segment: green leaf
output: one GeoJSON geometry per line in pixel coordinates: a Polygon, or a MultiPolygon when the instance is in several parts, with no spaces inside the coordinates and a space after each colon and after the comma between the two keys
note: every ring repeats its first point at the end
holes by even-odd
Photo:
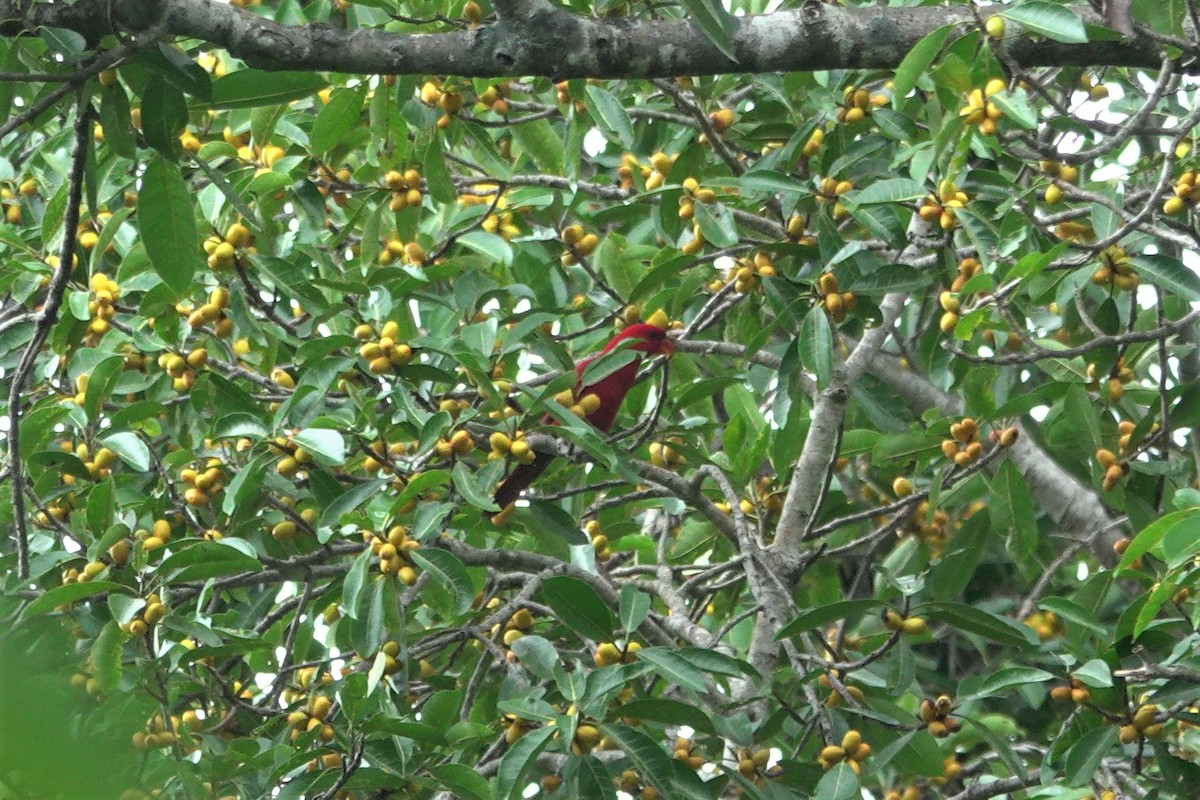
{"type": "Polygon", "coordinates": [[[1009,667],[990,673],[968,697],[975,699],[988,697],[998,694],[1004,690],[1013,687],[1054,680],[1056,676],[1049,672],[1037,668],[1017,667],[1009,667]]]}
{"type": "Polygon", "coordinates": [[[457,195],[452,178],[445,162],[442,147],[442,141],[438,138],[434,138],[430,143],[424,154],[423,167],[423,172],[430,195],[440,203],[454,203],[457,199],[457,195]]]}
{"type": "Polygon", "coordinates": [[[663,698],[647,698],[626,703],[618,708],[617,713],[622,717],[630,717],[673,725],[687,725],[700,732],[711,734],[715,733],[713,722],[703,710],[694,705],[675,700],[663,698]]]}
{"type": "Polygon", "coordinates": [[[487,490],[480,486],[478,473],[472,473],[465,463],[459,461],[454,464],[452,471],[452,476],[455,488],[469,504],[484,511],[495,512],[500,510],[487,490]]]}
{"type": "Polygon", "coordinates": [[[130,105],[124,88],[118,85],[105,89],[101,95],[100,120],[104,135],[105,144],[122,157],[132,159],[136,156],[137,146],[130,114],[130,105]]]}
{"type": "Polygon", "coordinates": [[[127,586],[109,581],[92,581],[84,583],[74,583],[62,585],[49,590],[28,604],[22,613],[23,619],[53,611],[60,606],[68,605],[94,595],[109,592],[118,592],[133,595],[133,590],[127,586]]]}
{"type": "Polygon", "coordinates": [[[1038,0],[1007,6],[998,14],[1002,17],[1019,24],[1028,31],[1060,42],[1076,44],[1087,43],[1088,37],[1081,18],[1067,7],[1038,0]]]}
{"type": "Polygon", "coordinates": [[[716,247],[731,247],[739,242],[739,235],[732,213],[728,207],[723,204],[715,202],[707,203],[697,201],[694,205],[694,220],[699,227],[706,241],[716,247]]]}
{"type": "Polygon", "coordinates": [[[842,761],[838,763],[831,769],[823,775],[817,786],[812,800],[847,800],[860,794],[861,792],[858,776],[846,762],[842,761]]]}
{"type": "Polygon", "coordinates": [[[812,194],[812,188],[803,182],[789,175],[773,170],[760,168],[747,171],[738,178],[738,186],[745,192],[781,193],[812,194]]]}
{"type": "Polygon", "coordinates": [[[500,236],[479,230],[467,232],[458,238],[457,243],[462,245],[490,259],[494,262],[508,266],[513,263],[513,250],[510,244],[500,236]]]}
{"type": "Polygon", "coordinates": [[[631,584],[627,583],[621,588],[619,598],[619,616],[622,629],[628,633],[635,632],[648,615],[651,605],[651,597],[645,592],[641,591],[631,584]]]}
{"type": "Polygon", "coordinates": [[[212,92],[212,106],[216,108],[246,108],[271,105],[280,105],[299,98],[310,97],[328,85],[316,72],[268,71],[253,69],[242,69],[228,74],[214,82],[212,92]]]}
{"type": "Polygon", "coordinates": [[[99,683],[99,689],[103,692],[108,693],[116,689],[120,682],[122,659],[122,646],[126,638],[115,620],[109,620],[100,630],[88,654],[88,665],[92,675],[99,683]]]}
{"type": "Polygon", "coordinates": [[[1053,612],[1065,621],[1074,626],[1085,628],[1101,636],[1107,635],[1108,629],[1097,621],[1094,615],[1086,609],[1069,600],[1059,597],[1046,597],[1038,601],[1038,607],[1043,610],[1053,612]]]}
{"type": "Polygon", "coordinates": [[[559,656],[557,651],[551,643],[543,637],[535,635],[525,635],[514,642],[510,648],[518,657],[523,665],[540,680],[553,680],[555,671],[559,661],[559,656]]]}
{"type": "Polygon", "coordinates": [[[1118,732],[1116,725],[1104,725],[1088,732],[1067,751],[1065,758],[1065,776],[1068,786],[1083,786],[1094,776],[1104,757],[1117,742],[1118,732]]]}
{"type": "Polygon", "coordinates": [[[798,635],[822,627],[839,620],[853,618],[872,612],[882,607],[882,603],[872,599],[857,599],[836,602],[804,612],[783,626],[774,638],[779,640],[798,635]]]}
{"type": "Polygon", "coordinates": [[[387,479],[379,479],[355,485],[329,503],[322,514],[321,527],[336,526],[344,515],[357,508],[365,502],[380,493],[389,482],[387,479]]]}
{"type": "Polygon", "coordinates": [[[139,472],[149,472],[152,464],[149,448],[141,438],[132,432],[118,432],[99,439],[102,444],[112,450],[128,465],[139,472]]]}
{"type": "Polygon", "coordinates": [[[928,270],[920,270],[905,264],[891,264],[856,278],[847,288],[857,295],[879,295],[896,292],[912,292],[921,290],[933,283],[933,277],[928,270]]]}
{"type": "Polygon", "coordinates": [[[707,687],[703,673],[671,648],[660,647],[642,649],[638,655],[639,660],[648,664],[662,677],[670,682],[691,690],[699,692],[707,691],[707,687]]]}
{"type": "Polygon", "coordinates": [[[1031,494],[1019,469],[1008,459],[1001,463],[991,483],[992,492],[988,512],[994,526],[1004,531],[1011,549],[1020,557],[1028,557],[1036,549],[1038,541],[1038,531],[1035,519],[1036,511],[1031,494]]]}
{"type": "Polygon", "coordinates": [[[624,753],[636,770],[648,778],[660,792],[665,800],[678,797],[693,798],[708,800],[709,796],[707,792],[698,795],[694,785],[684,781],[670,781],[661,779],[674,773],[672,761],[660,744],[645,733],[623,725],[603,724],[599,726],[602,733],[617,745],[624,753]]]}
{"type": "Polygon", "coordinates": [[[733,34],[737,23],[723,3],[718,0],[684,0],[683,4],[691,21],[697,25],[720,52],[732,61],[737,61],[733,48],[733,34]]]}
{"type": "MultiPolygon", "coordinates": [[[[183,151],[179,136],[185,129],[187,124],[187,107],[182,91],[155,75],[148,83],[143,95],[142,106],[142,129],[147,142],[163,157],[175,161],[183,151]]],[[[143,193],[146,184],[144,180],[143,193]]]]}
{"type": "Polygon", "coordinates": [[[872,183],[863,189],[849,195],[847,199],[852,200],[857,206],[880,204],[910,202],[924,197],[930,192],[923,184],[909,179],[899,178],[894,178],[872,183]]]}
{"type": "Polygon", "coordinates": [[[632,125],[628,114],[623,106],[611,92],[599,86],[588,83],[586,87],[585,103],[591,116],[608,137],[620,143],[625,150],[633,149],[634,135],[632,125]]]}
{"type": "Polygon", "coordinates": [[[1153,589],[1149,592],[1144,603],[1138,611],[1132,633],[1136,640],[1154,621],[1162,607],[1172,596],[1175,592],[1177,587],[1173,580],[1164,580],[1155,584],[1153,589]]]}
{"type": "Polygon", "coordinates": [[[528,732],[509,747],[501,759],[497,771],[495,782],[495,797],[499,800],[508,800],[522,797],[527,783],[526,776],[533,770],[537,757],[557,732],[557,728],[552,726],[544,726],[528,732]]]}
{"type": "Polygon", "coordinates": [[[190,189],[183,179],[177,167],[159,155],[148,162],[141,186],[137,217],[143,243],[155,271],[167,286],[178,296],[186,293],[199,266],[199,243],[190,189]]]}
{"type": "Polygon", "coordinates": [[[607,605],[590,585],[580,579],[569,576],[552,576],[544,580],[540,589],[540,594],[544,602],[553,609],[562,623],[577,634],[596,641],[610,641],[616,622],[607,605]]]}
{"type": "Polygon", "coordinates": [[[340,605],[346,615],[352,618],[356,618],[361,594],[366,582],[373,558],[373,554],[370,548],[365,548],[354,560],[344,579],[342,589],[342,597],[340,605]]]}
{"type": "Polygon", "coordinates": [[[1034,646],[1037,642],[1036,635],[1028,626],[969,605],[951,602],[936,602],[917,607],[912,613],[930,616],[963,631],[975,634],[1002,644],[1023,648],[1034,646]]]}
{"type": "Polygon", "coordinates": [[[175,583],[198,581],[226,575],[260,572],[263,568],[252,545],[241,539],[227,537],[216,541],[201,541],[188,545],[164,559],[159,568],[159,574],[170,576],[169,581],[175,583]]]}
{"type": "Polygon", "coordinates": [[[1076,678],[1089,687],[1098,688],[1109,688],[1113,686],[1113,677],[1109,665],[1101,659],[1092,659],[1080,667],[1072,671],[1072,677],[1076,678]]]}
{"type": "Polygon", "coordinates": [[[335,148],[343,142],[352,129],[358,125],[366,95],[366,87],[364,83],[358,87],[340,90],[333,93],[328,104],[323,108],[313,123],[309,141],[309,151],[316,156],[322,156],[335,148]]]}
{"type": "Polygon", "coordinates": [[[1200,550],[1200,526],[1184,526],[1178,525],[1173,527],[1165,533],[1162,539],[1162,553],[1169,569],[1175,569],[1190,561],[1200,550]]]}
{"type": "Polygon", "coordinates": [[[954,30],[954,26],[943,26],[935,29],[921,39],[908,53],[897,68],[894,76],[893,91],[894,103],[898,105],[915,87],[920,78],[930,72],[930,67],[942,48],[948,37],[954,30]]]}
{"type": "Polygon", "coordinates": [[[1200,276],[1177,259],[1164,255],[1153,254],[1135,256],[1131,260],[1138,273],[1147,278],[1153,283],[1168,292],[1172,293],[1189,302],[1200,301],[1200,276]]]}
{"type": "Polygon", "coordinates": [[[541,170],[550,174],[560,174],[563,168],[564,158],[563,140],[548,120],[541,119],[509,127],[514,138],[531,157],[541,170]]]}
{"type": "Polygon", "coordinates": [[[798,342],[800,363],[808,371],[815,374],[818,387],[828,386],[833,370],[833,332],[828,316],[822,307],[814,305],[806,314],[802,323],[798,342]]]}
{"type": "Polygon", "coordinates": [[[1200,516],[1200,508],[1191,508],[1181,511],[1173,512],[1156,520],[1141,531],[1135,536],[1123,555],[1117,567],[1118,576],[1122,571],[1130,568],[1134,561],[1152,550],[1162,540],[1166,533],[1178,527],[1192,527],[1196,525],[1195,518],[1200,516]]]}
{"type": "Polygon", "coordinates": [[[470,607],[475,595],[475,587],[464,565],[449,551],[433,547],[427,547],[409,551],[408,555],[423,571],[427,572],[441,585],[450,592],[453,598],[452,613],[458,615],[465,613],[470,607]]]}
{"type": "Polygon", "coordinates": [[[488,800],[492,797],[487,781],[476,769],[460,763],[449,763],[430,767],[429,772],[435,780],[455,795],[466,800],[488,800]]]}
{"type": "Polygon", "coordinates": [[[989,96],[989,102],[993,103],[1009,120],[1025,130],[1037,130],[1039,120],[1037,111],[1026,99],[1024,92],[1011,93],[1006,90],[989,96]]]}

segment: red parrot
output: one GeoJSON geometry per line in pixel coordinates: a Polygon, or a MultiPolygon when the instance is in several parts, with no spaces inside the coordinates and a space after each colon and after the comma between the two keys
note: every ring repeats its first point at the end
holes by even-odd
{"type": "MultiPolygon", "coordinates": [[[[574,395],[584,407],[595,404],[595,400],[585,403],[589,395],[594,395],[600,402],[583,417],[601,431],[607,432],[611,427],[624,399],[636,380],[642,357],[637,357],[590,385],[583,386],[582,381],[586,368],[597,359],[612,351],[626,340],[637,340],[625,349],[651,355],[671,355],[674,346],[665,329],[651,324],[642,323],[628,326],[608,342],[600,352],[577,363],[575,367],[577,378],[574,395]]],[[[495,503],[504,511],[553,461],[553,455],[538,452],[532,462],[516,466],[498,487],[494,495],[495,503]]],[[[545,422],[556,424],[552,418],[546,416],[545,422]]]]}

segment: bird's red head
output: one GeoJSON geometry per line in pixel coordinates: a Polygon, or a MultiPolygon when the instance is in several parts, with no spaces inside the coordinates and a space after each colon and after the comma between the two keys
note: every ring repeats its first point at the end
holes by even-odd
{"type": "Polygon", "coordinates": [[[661,355],[671,356],[674,349],[674,342],[668,337],[665,329],[646,323],[638,323],[625,328],[605,346],[603,352],[607,353],[626,340],[641,340],[629,345],[629,349],[646,353],[650,355],[661,355]]]}

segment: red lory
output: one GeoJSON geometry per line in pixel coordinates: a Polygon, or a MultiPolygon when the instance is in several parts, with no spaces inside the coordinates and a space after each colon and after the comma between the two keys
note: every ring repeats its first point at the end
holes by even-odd
{"type": "MultiPolygon", "coordinates": [[[[606,344],[600,352],[577,363],[575,367],[577,382],[573,392],[576,407],[584,413],[584,417],[599,430],[607,432],[611,427],[624,399],[636,380],[642,359],[640,355],[589,385],[583,385],[584,373],[590,364],[628,341],[633,343],[621,348],[649,355],[672,355],[673,345],[664,328],[653,324],[641,323],[626,327],[606,344]]],[[[493,498],[503,512],[553,461],[553,455],[538,452],[531,462],[517,465],[497,488],[493,498]]],[[[553,418],[547,417],[544,422],[554,424],[553,418]]]]}

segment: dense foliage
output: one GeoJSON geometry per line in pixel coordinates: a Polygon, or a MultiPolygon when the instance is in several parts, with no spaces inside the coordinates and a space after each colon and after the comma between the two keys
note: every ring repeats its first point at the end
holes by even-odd
{"type": "MultiPolygon", "coordinates": [[[[0,351],[5,398],[0,619],[0,798],[515,797],[613,797],[918,798],[1191,796],[1200,781],[1196,583],[1200,520],[1196,311],[1197,91],[1169,57],[1160,70],[1023,69],[1005,56],[1006,38],[1030,34],[1072,43],[1106,35],[1057,4],[1026,2],[969,28],[935,30],[894,70],[617,81],[330,75],[255,70],[200,41],[136,42],[111,70],[71,30],[6,40],[3,102],[0,351]],[[609,436],[587,425],[571,365],[640,320],[671,328],[675,355],[648,359],[609,436]],[[502,512],[489,499],[503,474],[541,449],[560,456],[516,507],[502,512]]],[[[395,18],[390,1],[252,6],[286,25],[318,20],[407,32],[490,24],[492,11],[473,2],[428,2],[395,18]]],[[[1164,47],[1187,43],[1164,14],[1164,47]]]]}

